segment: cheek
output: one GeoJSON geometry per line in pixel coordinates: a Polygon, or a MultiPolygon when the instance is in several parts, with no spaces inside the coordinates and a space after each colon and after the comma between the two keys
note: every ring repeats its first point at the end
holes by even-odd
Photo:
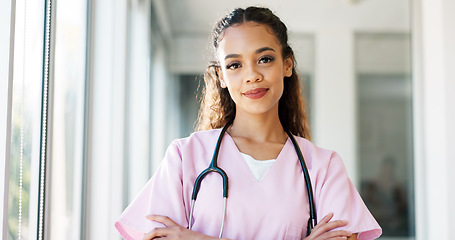
{"type": "Polygon", "coordinates": [[[274,84],[283,83],[285,75],[283,69],[276,67],[278,68],[269,71],[268,76],[270,76],[269,82],[270,81],[274,83],[274,84]]]}
{"type": "Polygon", "coordinates": [[[241,82],[241,75],[237,72],[225,72],[224,75],[224,81],[228,88],[234,88],[238,87],[241,82]]]}
{"type": "Polygon", "coordinates": [[[273,76],[270,81],[274,85],[276,90],[279,92],[280,96],[282,95],[284,90],[284,86],[285,76],[284,76],[282,71],[276,71],[273,75],[273,76]]]}

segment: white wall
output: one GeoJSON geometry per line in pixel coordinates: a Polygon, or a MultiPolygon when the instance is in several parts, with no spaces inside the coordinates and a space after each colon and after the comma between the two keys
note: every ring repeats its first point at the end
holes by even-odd
{"type": "Polygon", "coordinates": [[[452,239],[455,226],[455,209],[453,205],[455,201],[455,191],[452,174],[455,169],[454,159],[455,131],[453,124],[455,120],[455,49],[454,45],[455,39],[455,2],[451,0],[422,0],[416,1],[415,14],[415,23],[414,27],[416,35],[415,39],[416,45],[414,49],[415,65],[415,94],[416,98],[415,111],[415,147],[416,163],[415,161],[417,235],[418,239],[452,239]]]}
{"type": "Polygon", "coordinates": [[[89,129],[87,161],[88,165],[87,180],[87,213],[85,223],[87,228],[84,239],[118,239],[118,235],[113,226],[115,219],[120,213],[123,207],[123,173],[124,147],[123,136],[125,110],[124,105],[124,88],[126,80],[126,61],[127,17],[128,10],[127,1],[123,0],[112,1],[108,0],[97,0],[92,2],[91,42],[90,65],[89,89],[90,87],[88,124],[89,129]]]}
{"type": "Polygon", "coordinates": [[[357,151],[356,147],[357,143],[356,138],[356,101],[353,47],[353,33],[347,29],[334,29],[321,29],[316,34],[316,65],[314,89],[315,93],[314,118],[314,123],[312,127],[314,134],[314,141],[317,145],[337,151],[343,159],[345,165],[349,175],[355,185],[359,181],[356,172],[356,155],[357,151]],[[337,38],[337,42],[332,40],[337,38]]]}
{"type": "Polygon", "coordinates": [[[446,86],[445,90],[447,117],[446,133],[448,150],[446,162],[448,163],[447,173],[448,179],[445,179],[448,189],[448,210],[449,214],[447,219],[449,228],[448,229],[450,236],[453,236],[453,229],[455,229],[455,218],[452,217],[455,215],[455,188],[452,183],[450,185],[452,174],[455,170],[455,150],[454,152],[455,144],[455,70],[455,17],[453,13],[455,12],[455,1],[445,0],[444,3],[444,18],[445,48],[445,54],[444,58],[445,64],[445,72],[446,76],[445,80],[446,86]]]}

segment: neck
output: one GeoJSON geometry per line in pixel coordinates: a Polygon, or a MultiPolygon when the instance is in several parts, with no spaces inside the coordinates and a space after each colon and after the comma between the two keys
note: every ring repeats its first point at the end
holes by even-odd
{"type": "Polygon", "coordinates": [[[242,112],[237,112],[233,123],[228,130],[228,133],[233,137],[237,137],[246,138],[253,141],[258,142],[269,142],[284,143],[287,139],[287,135],[284,130],[279,119],[278,110],[276,107],[276,111],[273,111],[262,114],[254,114],[242,112]]]}

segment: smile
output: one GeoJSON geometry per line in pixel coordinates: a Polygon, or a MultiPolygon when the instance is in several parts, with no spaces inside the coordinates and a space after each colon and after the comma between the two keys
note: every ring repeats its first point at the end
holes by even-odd
{"type": "Polygon", "coordinates": [[[256,88],[243,93],[244,96],[249,98],[252,99],[258,99],[262,97],[266,94],[269,89],[267,88],[256,88]]]}

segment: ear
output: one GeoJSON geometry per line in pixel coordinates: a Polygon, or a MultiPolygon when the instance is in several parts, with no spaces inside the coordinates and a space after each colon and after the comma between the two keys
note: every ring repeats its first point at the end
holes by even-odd
{"type": "Polygon", "coordinates": [[[284,72],[285,77],[289,77],[292,76],[293,62],[293,57],[291,56],[289,57],[284,60],[284,72]]]}
{"type": "Polygon", "coordinates": [[[222,67],[216,67],[216,72],[218,76],[219,82],[220,80],[220,84],[222,88],[226,88],[227,86],[224,80],[223,74],[221,68],[222,67]]]}

